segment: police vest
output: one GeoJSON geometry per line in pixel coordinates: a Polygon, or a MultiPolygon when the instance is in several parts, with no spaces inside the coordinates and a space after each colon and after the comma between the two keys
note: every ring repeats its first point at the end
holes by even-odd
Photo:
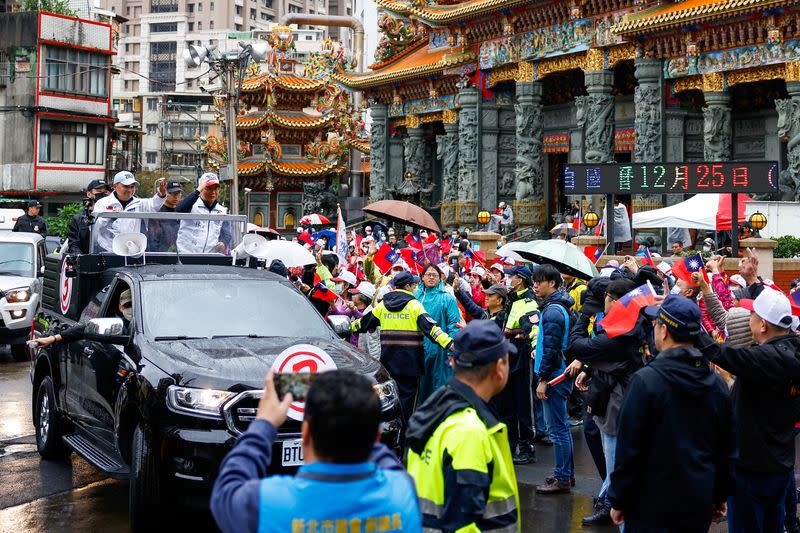
{"type": "Polygon", "coordinates": [[[506,425],[499,422],[492,427],[487,427],[474,408],[468,407],[447,417],[432,434],[420,456],[410,449],[408,456],[408,472],[415,479],[421,512],[424,517],[425,531],[438,531],[445,527],[430,527],[443,519],[446,487],[445,466],[454,471],[467,470],[485,473],[491,476],[488,498],[483,515],[477,522],[458,529],[459,533],[484,531],[501,532],[518,532],[520,523],[517,484],[508,438],[506,425]]]}

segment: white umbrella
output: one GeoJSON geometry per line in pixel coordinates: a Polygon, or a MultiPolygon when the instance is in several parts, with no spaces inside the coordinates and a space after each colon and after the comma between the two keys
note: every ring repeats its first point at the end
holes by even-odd
{"type": "Polygon", "coordinates": [[[303,266],[316,263],[316,260],[312,253],[308,251],[305,247],[293,241],[276,240],[266,242],[265,257],[268,265],[272,260],[278,259],[282,261],[287,268],[303,266]]]}
{"type": "Polygon", "coordinates": [[[593,262],[589,260],[578,247],[565,241],[557,239],[540,240],[523,243],[511,243],[505,246],[515,245],[513,251],[526,259],[539,264],[552,264],[563,274],[571,275],[580,279],[591,279],[599,274],[593,262]]]}
{"type": "Polygon", "coordinates": [[[498,257],[510,258],[516,262],[530,262],[530,260],[523,257],[517,253],[518,249],[525,249],[526,242],[515,241],[504,245],[495,252],[498,257]]]}

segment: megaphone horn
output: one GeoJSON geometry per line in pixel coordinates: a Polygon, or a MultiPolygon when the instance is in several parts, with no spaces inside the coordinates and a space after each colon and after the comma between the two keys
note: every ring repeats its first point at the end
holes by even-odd
{"type": "Polygon", "coordinates": [[[124,233],[115,237],[112,242],[112,253],[126,258],[131,257],[135,258],[143,255],[147,248],[147,236],[141,233],[124,233]]]}

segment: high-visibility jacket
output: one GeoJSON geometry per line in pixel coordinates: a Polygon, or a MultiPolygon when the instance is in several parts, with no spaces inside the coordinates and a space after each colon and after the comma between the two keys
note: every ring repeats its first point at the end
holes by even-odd
{"type": "Polygon", "coordinates": [[[470,532],[515,532],[520,530],[519,498],[516,478],[505,424],[499,422],[486,403],[465,383],[453,378],[435,393],[411,416],[407,435],[408,453],[408,471],[416,484],[423,520],[423,531],[470,532]]]}
{"type": "Polygon", "coordinates": [[[507,338],[517,349],[517,355],[510,355],[510,372],[522,370],[524,358],[530,358],[532,350],[531,338],[535,339],[538,332],[538,305],[532,290],[527,288],[511,295],[509,299],[511,303],[508,308],[504,331],[507,338]],[[521,322],[528,319],[528,323],[521,322]],[[533,317],[533,323],[529,317],[533,317]],[[531,331],[535,332],[531,336],[531,331]]]}
{"type": "Polygon", "coordinates": [[[575,311],[580,311],[582,307],[581,299],[581,295],[587,288],[586,283],[575,278],[569,285],[565,286],[565,290],[573,299],[575,303],[573,304],[572,309],[575,311]]]}
{"type": "Polygon", "coordinates": [[[398,289],[388,293],[374,309],[352,323],[351,332],[365,332],[380,327],[381,349],[381,362],[391,375],[412,377],[421,375],[424,369],[423,335],[447,350],[453,341],[425,311],[423,306],[410,292],[398,289]]]}

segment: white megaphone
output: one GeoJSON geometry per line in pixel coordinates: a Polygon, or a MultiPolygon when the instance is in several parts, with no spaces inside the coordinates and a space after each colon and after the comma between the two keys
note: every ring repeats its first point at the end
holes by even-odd
{"type": "Polygon", "coordinates": [[[254,257],[258,259],[265,259],[268,251],[268,243],[267,239],[260,235],[256,234],[244,234],[242,241],[232,251],[233,265],[235,265],[238,258],[247,258],[247,264],[249,267],[249,258],[254,257]]]}
{"type": "Polygon", "coordinates": [[[124,233],[115,237],[112,242],[112,252],[119,256],[125,257],[125,264],[126,266],[128,257],[134,258],[143,257],[147,247],[147,236],[141,233],[136,232],[134,233],[124,233]]]}

